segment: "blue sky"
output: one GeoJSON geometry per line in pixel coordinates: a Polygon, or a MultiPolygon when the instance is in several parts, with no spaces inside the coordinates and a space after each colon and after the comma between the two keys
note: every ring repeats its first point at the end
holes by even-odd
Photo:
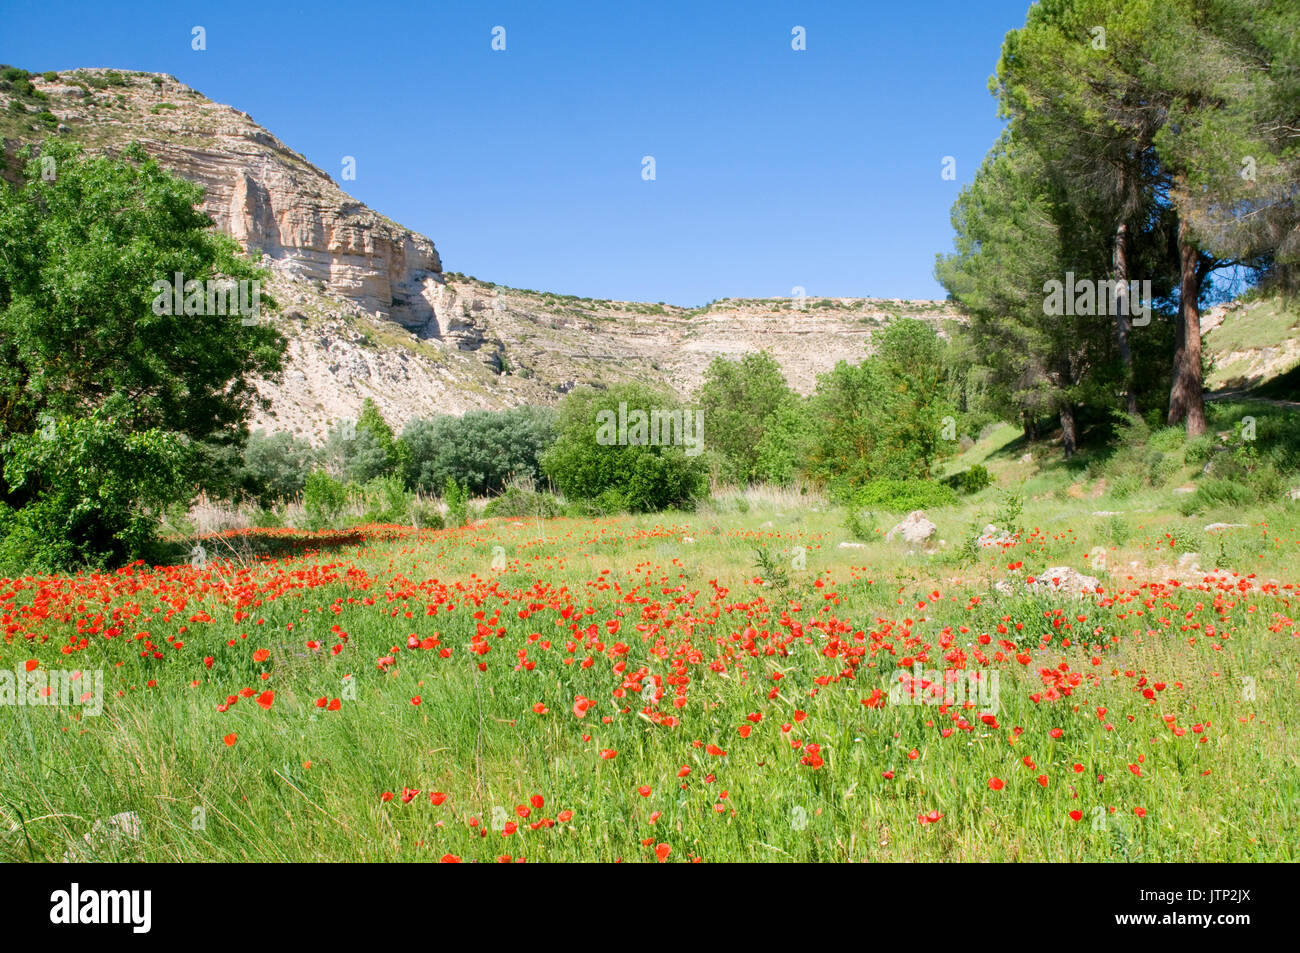
{"type": "Polygon", "coordinates": [[[159,3],[17,3],[0,0],[0,61],[36,70],[99,66],[169,73],[208,96],[241,109],[339,181],[343,155],[356,157],[356,181],[339,182],[354,197],[435,241],[447,269],[510,285],[579,295],[697,305],[722,296],[789,296],[796,285],[815,296],[943,297],[932,275],[934,255],[951,250],[950,206],[999,132],[995,101],[986,88],[1006,32],[1023,24],[1028,0],[942,0],[935,2],[704,3],[453,2],[159,3]],[[190,49],[195,24],[206,28],[206,51],[190,49]],[[794,26],[806,28],[806,51],[790,48],[794,26]],[[941,178],[943,156],[955,157],[956,182],[941,178]],[[506,51],[491,50],[493,27],[505,27],[506,51]],[[645,155],[655,157],[655,180],[641,178],[645,155]]]}

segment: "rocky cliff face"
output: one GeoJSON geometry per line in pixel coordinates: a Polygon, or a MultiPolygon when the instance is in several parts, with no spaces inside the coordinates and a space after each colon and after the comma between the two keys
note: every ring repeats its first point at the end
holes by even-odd
{"type": "Polygon", "coordinates": [[[444,271],[433,242],[351,199],[327,175],[237,109],[212,102],[169,76],[90,69],[29,80],[39,97],[0,88],[0,134],[9,163],[20,145],[53,136],[74,138],[91,150],[118,151],[137,140],[167,169],[205,187],[204,210],[272,273],[272,293],[285,309],[278,319],[290,341],[286,374],[259,387],[271,404],[255,424],[320,439],[334,420],[355,416],[364,397],[372,397],[396,427],[412,417],[556,401],[575,386],[637,381],[691,395],[713,358],[766,349],[780,362],[793,387],[806,394],[840,360],[858,361],[868,352],[872,334],[899,313],[939,323],[956,316],[945,303],[863,299],[725,300],[697,309],[526,292],[444,271]]]}
{"type": "MultiPolygon", "coordinates": [[[[329,293],[358,305],[364,310],[423,332],[436,331],[431,295],[442,264],[431,240],[391,222],[348,196],[325,174],[239,110],[209,100],[169,76],[158,74],[122,74],[107,70],[84,70],[60,74],[59,80],[31,79],[59,123],[54,132],[112,151],[138,140],[165,168],[205,188],[204,210],[247,250],[267,256],[274,267],[288,275],[321,282],[329,293]]],[[[6,140],[41,138],[50,131],[7,110],[6,140]]]]}

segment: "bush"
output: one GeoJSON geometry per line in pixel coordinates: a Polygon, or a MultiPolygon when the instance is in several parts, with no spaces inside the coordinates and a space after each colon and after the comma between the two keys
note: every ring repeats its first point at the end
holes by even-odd
{"type": "Polygon", "coordinates": [[[510,486],[503,494],[490,500],[485,507],[483,515],[487,517],[532,518],[552,518],[561,514],[561,508],[555,497],[550,494],[534,492],[519,486],[510,486]]]}
{"type": "Polygon", "coordinates": [[[395,475],[374,478],[353,492],[361,500],[364,510],[363,523],[404,523],[408,520],[411,498],[405,490],[402,480],[395,475]]]}
{"type": "Polygon", "coordinates": [[[308,443],[284,432],[269,433],[259,430],[252,433],[245,444],[241,467],[237,478],[241,490],[264,507],[297,497],[303,490],[313,456],[312,449],[308,443]]]}
{"type": "Polygon", "coordinates": [[[16,574],[36,568],[50,570],[64,567],[120,563],[141,552],[152,539],[159,512],[174,504],[188,501],[192,492],[186,480],[186,445],[177,435],[156,429],[132,432],[121,420],[127,409],[116,398],[86,416],[51,422],[36,433],[15,436],[3,448],[3,481],[20,507],[10,508],[0,501],[0,573],[16,574]]]}
{"type": "Polygon", "coordinates": [[[303,492],[303,505],[309,528],[314,530],[333,525],[348,503],[348,491],[346,486],[322,470],[317,470],[312,472],[305,482],[303,492]]]}
{"type": "Polygon", "coordinates": [[[666,425],[654,434],[651,426],[639,426],[641,421],[665,420],[664,414],[678,414],[678,421],[690,420],[694,431],[695,413],[663,395],[638,385],[624,385],[602,393],[588,389],[570,394],[561,408],[558,440],[542,459],[543,469],[568,500],[592,500],[604,511],[654,512],[672,508],[688,508],[707,492],[707,474],[696,443],[688,444],[681,429],[674,434],[666,425]]]}
{"type": "Polygon", "coordinates": [[[461,417],[445,416],[410,421],[404,429],[402,441],[408,449],[407,482],[412,488],[430,493],[440,492],[451,478],[474,495],[500,493],[513,476],[541,478],[540,458],[555,440],[555,413],[551,408],[521,407],[502,411],[470,411],[461,417]]]}
{"type": "Polygon", "coordinates": [[[448,528],[460,528],[468,522],[468,492],[453,479],[448,478],[443,493],[443,500],[446,507],[446,524],[448,528]]]}
{"type": "Polygon", "coordinates": [[[957,490],[966,494],[976,493],[992,484],[992,478],[986,467],[977,464],[956,475],[955,481],[957,490]]]}
{"type": "Polygon", "coordinates": [[[872,541],[878,538],[878,522],[875,514],[869,510],[861,510],[855,507],[850,507],[845,520],[845,527],[855,540],[872,541]]]}
{"type": "Polygon", "coordinates": [[[957,494],[952,488],[933,481],[917,480],[873,480],[849,491],[848,500],[855,509],[878,508],[893,512],[908,512],[913,510],[954,505],[958,500],[957,494]]]}
{"type": "Polygon", "coordinates": [[[416,497],[412,499],[408,511],[408,515],[412,526],[421,529],[444,529],[444,520],[440,508],[434,503],[416,497]]]}
{"type": "Polygon", "coordinates": [[[1234,479],[1208,478],[1198,484],[1195,493],[1189,495],[1180,502],[1179,509],[1182,514],[1188,516],[1201,513],[1214,508],[1228,508],[1245,507],[1257,502],[1258,497],[1252,486],[1234,479]]]}

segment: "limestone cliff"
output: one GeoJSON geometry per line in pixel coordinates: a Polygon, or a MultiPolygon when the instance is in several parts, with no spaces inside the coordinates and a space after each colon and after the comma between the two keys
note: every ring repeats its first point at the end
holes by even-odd
{"type": "Polygon", "coordinates": [[[255,423],[319,438],[335,420],[355,415],[364,397],[373,397],[396,427],[415,416],[556,401],[575,386],[640,381],[690,396],[713,358],[766,349],[779,361],[793,387],[806,394],[838,360],[858,361],[868,352],[872,333],[900,313],[933,321],[957,317],[946,303],[864,299],[724,300],[700,308],[588,299],[512,289],[444,271],[433,242],[350,198],[329,176],[236,108],[213,102],[168,75],[89,69],[28,78],[31,86],[0,88],[0,130],[10,171],[18,147],[54,136],[73,138],[92,150],[119,151],[135,140],[173,173],[204,186],[204,210],[273,274],[272,293],[285,309],[279,319],[291,342],[284,377],[260,385],[271,406],[255,423]]]}

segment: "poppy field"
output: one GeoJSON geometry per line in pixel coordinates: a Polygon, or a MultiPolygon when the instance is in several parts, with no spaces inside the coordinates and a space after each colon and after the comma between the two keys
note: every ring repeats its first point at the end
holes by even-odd
{"type": "Polygon", "coordinates": [[[883,541],[842,548],[838,514],[811,507],[602,519],[490,520],[454,531],[371,525],[343,533],[249,529],[255,543],[284,537],[274,555],[84,574],[0,579],[0,668],[16,674],[18,695],[34,673],[103,673],[100,711],[84,696],[42,705],[39,686],[0,705],[0,858],[10,860],[547,862],[1295,860],[1300,802],[1296,588],[1300,525],[1282,506],[1224,532],[1215,569],[1178,567],[1178,516],[1152,514],[1123,545],[1105,538],[1106,520],[1054,503],[1028,527],[961,562],[883,541]],[[1100,591],[1071,594],[1038,575],[1053,566],[1090,567],[1100,591]],[[128,811],[131,825],[105,824],[128,811]]]}

